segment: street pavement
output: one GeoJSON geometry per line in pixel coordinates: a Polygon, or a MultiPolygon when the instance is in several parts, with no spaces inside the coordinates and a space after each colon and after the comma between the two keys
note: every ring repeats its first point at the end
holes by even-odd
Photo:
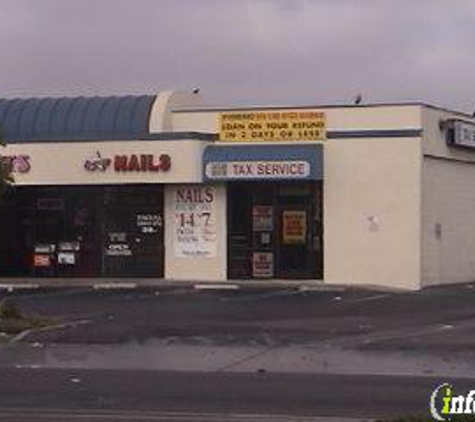
{"type": "Polygon", "coordinates": [[[67,289],[5,293],[26,312],[49,316],[55,325],[49,329],[23,333],[0,346],[0,420],[28,421],[33,413],[41,420],[138,420],[215,421],[219,420],[358,421],[418,414],[427,416],[430,393],[443,382],[450,382],[461,390],[473,388],[475,379],[474,349],[475,309],[475,290],[471,284],[446,288],[435,288],[416,293],[399,293],[354,289],[327,291],[301,291],[289,288],[228,291],[196,291],[178,288],[170,289],[147,288],[117,291],[93,291],[86,289],[67,289]]]}

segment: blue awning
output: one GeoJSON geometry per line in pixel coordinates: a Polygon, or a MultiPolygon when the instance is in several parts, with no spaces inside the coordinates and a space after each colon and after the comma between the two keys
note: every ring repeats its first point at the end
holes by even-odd
{"type": "Polygon", "coordinates": [[[149,116],[156,96],[146,95],[139,96],[83,97],[74,97],[15,99],[0,99],[0,130],[4,141],[8,143],[51,141],[102,140],[138,139],[148,134],[149,116]]]}
{"type": "Polygon", "coordinates": [[[203,160],[203,177],[205,181],[260,180],[323,180],[323,144],[301,145],[279,145],[273,144],[271,145],[239,145],[235,146],[225,145],[216,145],[208,146],[205,150],[203,160]]]}

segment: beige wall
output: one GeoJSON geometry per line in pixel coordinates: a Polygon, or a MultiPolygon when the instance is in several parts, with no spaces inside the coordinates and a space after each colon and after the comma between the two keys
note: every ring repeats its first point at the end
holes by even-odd
{"type": "Polygon", "coordinates": [[[422,261],[422,279],[424,285],[446,284],[475,281],[475,164],[425,157],[423,167],[422,220],[422,242],[423,246],[422,261]]]}
{"type": "MultiPolygon", "coordinates": [[[[204,256],[202,257],[185,258],[176,256],[176,233],[179,220],[176,215],[175,208],[175,197],[177,190],[183,187],[179,185],[169,185],[165,187],[165,277],[174,280],[214,281],[225,280],[227,276],[227,238],[226,215],[226,192],[225,185],[219,184],[206,186],[212,186],[216,194],[214,209],[215,214],[212,218],[213,228],[216,234],[216,252],[215,256],[209,257],[204,256]]],[[[199,186],[203,187],[203,185],[187,185],[188,187],[199,186]]]]}
{"type": "Polygon", "coordinates": [[[202,178],[201,162],[205,143],[201,141],[187,140],[177,141],[126,141],[43,143],[29,144],[13,144],[6,147],[2,154],[7,155],[30,155],[31,170],[27,173],[18,173],[14,175],[17,185],[59,185],[82,184],[139,183],[181,183],[200,182],[202,178]],[[94,157],[98,150],[102,157],[112,157],[116,154],[168,154],[171,158],[171,169],[166,172],[130,172],[120,173],[114,171],[111,166],[106,172],[96,171],[92,172],[85,170],[84,165],[86,159],[94,157]]]}
{"type": "MultiPolygon", "coordinates": [[[[321,108],[316,110],[323,111],[326,115],[326,119],[327,129],[332,130],[398,129],[405,128],[420,128],[420,106],[407,106],[361,107],[321,108]]],[[[213,110],[211,111],[191,111],[193,112],[181,111],[172,113],[173,127],[175,131],[193,131],[209,133],[218,133],[218,111],[213,110]]],[[[301,107],[295,107],[295,109],[301,109],[301,107]]]]}
{"type": "Polygon", "coordinates": [[[173,131],[172,111],[187,107],[197,107],[202,105],[202,96],[198,93],[178,91],[165,91],[158,94],[155,100],[150,114],[149,125],[149,133],[160,132],[173,131]]]}
{"type": "Polygon", "coordinates": [[[333,140],[325,144],[324,169],[324,280],[328,283],[355,284],[366,284],[407,289],[417,289],[420,285],[420,199],[421,143],[420,138],[412,139],[359,139],[333,140]]]}
{"type": "MultiPolygon", "coordinates": [[[[324,142],[324,282],[331,283],[376,285],[408,289],[420,288],[420,225],[420,199],[422,148],[420,139],[376,139],[331,139],[324,142]]],[[[416,105],[406,106],[322,108],[326,115],[327,130],[421,129],[421,108],[416,105]]],[[[195,130],[201,132],[218,132],[218,110],[173,113],[173,124],[176,131],[195,130]]]]}
{"type": "Polygon", "coordinates": [[[475,209],[475,151],[449,147],[446,143],[446,133],[439,128],[439,121],[451,118],[473,121],[469,116],[428,108],[422,108],[422,119],[424,127],[423,142],[423,150],[424,156],[422,178],[422,211],[421,215],[422,227],[421,237],[422,247],[422,264],[421,273],[423,285],[448,284],[475,280],[475,209]]]}

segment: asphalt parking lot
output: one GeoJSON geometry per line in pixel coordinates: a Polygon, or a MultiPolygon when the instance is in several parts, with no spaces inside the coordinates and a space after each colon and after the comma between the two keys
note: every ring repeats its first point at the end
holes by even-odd
{"type": "Polygon", "coordinates": [[[327,341],[365,349],[417,349],[470,351],[475,344],[475,288],[470,284],[449,287],[428,289],[420,292],[395,293],[358,289],[327,291],[303,291],[287,288],[222,291],[200,291],[182,288],[171,289],[147,288],[128,290],[112,290],[70,289],[23,292],[3,292],[2,296],[15,301],[24,311],[51,317],[63,327],[28,334],[28,341],[63,343],[120,343],[132,341],[142,342],[154,338],[206,338],[225,343],[248,342],[285,343],[327,341]]]}
{"type": "Polygon", "coordinates": [[[443,382],[450,382],[458,388],[470,389],[475,379],[474,351],[475,307],[475,288],[470,284],[402,293],[355,289],[304,291],[289,288],[198,291],[187,288],[144,288],[119,290],[65,289],[1,292],[24,312],[50,317],[53,327],[21,333],[0,345],[0,416],[26,422],[32,413],[49,417],[85,418],[93,415],[96,420],[120,420],[146,412],[150,420],[185,417],[203,421],[222,420],[247,420],[249,414],[259,415],[258,420],[280,420],[297,421],[304,417],[319,417],[329,421],[372,421],[378,418],[408,415],[427,415],[430,393],[443,382]],[[98,409],[110,412],[99,415],[98,409]]]}

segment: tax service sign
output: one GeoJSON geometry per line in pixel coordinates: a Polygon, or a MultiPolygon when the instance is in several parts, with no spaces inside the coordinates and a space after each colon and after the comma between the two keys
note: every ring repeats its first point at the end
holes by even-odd
{"type": "Polygon", "coordinates": [[[322,141],[326,139],[326,124],[325,113],[317,110],[269,110],[230,112],[220,113],[219,118],[219,140],[232,142],[277,141],[322,141]]]}

